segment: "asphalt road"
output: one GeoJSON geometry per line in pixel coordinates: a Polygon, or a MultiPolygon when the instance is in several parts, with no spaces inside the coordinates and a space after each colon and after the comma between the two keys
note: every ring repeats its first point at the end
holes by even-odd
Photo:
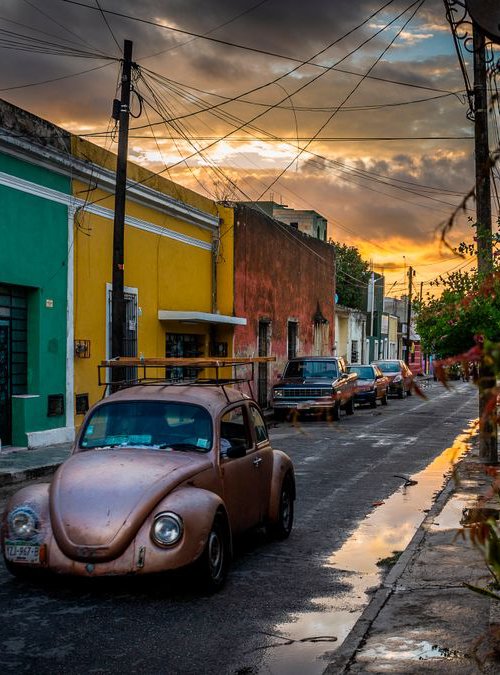
{"type": "MultiPolygon", "coordinates": [[[[401,489],[402,479],[395,476],[416,474],[431,463],[477,415],[477,392],[471,384],[458,382],[448,391],[435,382],[429,385],[427,402],[414,396],[405,400],[391,399],[387,407],[357,409],[355,415],[331,424],[314,420],[301,420],[297,427],[283,422],[272,427],[271,437],[275,446],[288,452],[294,461],[297,477],[296,526],[287,542],[270,542],[263,532],[252,533],[239,543],[229,581],[223,591],[212,597],[200,595],[192,589],[188,576],[180,574],[146,580],[113,580],[23,582],[12,578],[0,562],[0,668],[2,672],[72,673],[143,673],[243,675],[254,673],[318,673],[326,666],[325,653],[336,648],[350,626],[346,617],[360,611],[368,600],[346,573],[330,564],[331,556],[349,541],[359,524],[392,494],[401,489]]],[[[10,489],[0,491],[1,508],[10,489]]]]}

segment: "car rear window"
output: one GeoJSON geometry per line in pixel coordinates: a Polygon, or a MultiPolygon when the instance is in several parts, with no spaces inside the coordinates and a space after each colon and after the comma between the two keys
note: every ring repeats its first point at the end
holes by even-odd
{"type": "Polygon", "coordinates": [[[284,374],[284,378],[306,378],[333,379],[338,377],[338,370],[335,362],[321,361],[292,361],[287,364],[284,374]]]}
{"type": "Polygon", "coordinates": [[[384,372],[398,372],[400,371],[400,367],[399,363],[395,362],[378,362],[377,364],[380,369],[384,372]]]}
{"type": "Polygon", "coordinates": [[[356,373],[360,379],[374,379],[374,375],[373,368],[369,366],[349,366],[348,371],[352,373],[356,373]]]}
{"type": "Polygon", "coordinates": [[[89,417],[80,440],[80,449],[128,447],[149,448],[161,450],[193,450],[206,453],[212,448],[212,423],[210,413],[200,406],[184,403],[140,400],[142,401],[111,402],[97,408],[89,417]]]}

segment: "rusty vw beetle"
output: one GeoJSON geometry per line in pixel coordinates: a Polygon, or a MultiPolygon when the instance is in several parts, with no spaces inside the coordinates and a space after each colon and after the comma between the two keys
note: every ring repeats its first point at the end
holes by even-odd
{"type": "Polygon", "coordinates": [[[2,521],[2,549],[8,570],[19,575],[43,569],[58,573],[88,577],[95,576],[155,573],[193,565],[199,580],[210,590],[218,590],[225,581],[231,556],[233,536],[260,524],[265,524],[275,537],[285,539],[291,532],[294,511],[295,482],[292,462],[286,454],[271,447],[262,413],[253,399],[234,388],[218,386],[148,384],[126,388],[109,396],[90,410],[76,438],[72,454],[58,469],[50,483],[40,483],[23,488],[11,497],[2,521]]]}

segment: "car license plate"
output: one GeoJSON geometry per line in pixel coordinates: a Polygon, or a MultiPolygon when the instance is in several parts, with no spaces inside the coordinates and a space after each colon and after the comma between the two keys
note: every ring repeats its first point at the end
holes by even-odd
{"type": "Polygon", "coordinates": [[[19,543],[17,542],[5,542],[5,555],[6,559],[12,562],[38,564],[40,563],[40,545],[19,543]]]}
{"type": "Polygon", "coordinates": [[[296,408],[299,410],[307,410],[311,407],[311,403],[309,402],[299,402],[301,403],[297,403],[296,408]]]}

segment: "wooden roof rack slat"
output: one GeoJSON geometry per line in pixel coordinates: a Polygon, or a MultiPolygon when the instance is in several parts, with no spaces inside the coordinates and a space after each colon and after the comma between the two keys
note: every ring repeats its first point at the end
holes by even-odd
{"type": "Polygon", "coordinates": [[[223,357],[219,358],[209,357],[180,358],[172,357],[156,357],[152,358],[126,357],[118,357],[111,359],[101,361],[101,366],[106,367],[139,367],[143,366],[154,367],[194,367],[209,368],[226,367],[242,365],[249,365],[257,363],[264,363],[277,361],[275,356],[268,356],[264,357],[223,357]]]}

